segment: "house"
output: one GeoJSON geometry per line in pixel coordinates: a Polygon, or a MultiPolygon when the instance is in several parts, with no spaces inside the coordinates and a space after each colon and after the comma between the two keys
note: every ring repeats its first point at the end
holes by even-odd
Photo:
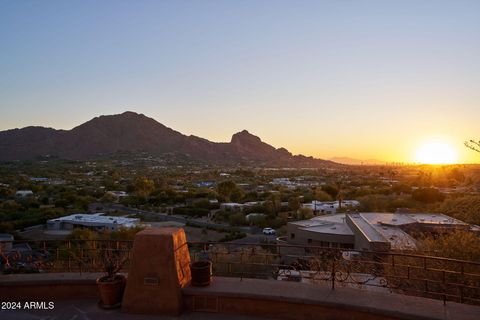
{"type": "Polygon", "coordinates": [[[215,181],[201,181],[197,183],[196,186],[200,188],[204,187],[205,188],[211,188],[215,186],[215,181]]]}
{"type": "Polygon", "coordinates": [[[222,210],[231,211],[243,210],[244,205],[239,203],[221,203],[220,205],[220,209],[222,210]]]}
{"type": "Polygon", "coordinates": [[[29,190],[20,190],[16,192],[15,196],[18,197],[24,198],[26,197],[33,196],[33,191],[29,190]]]}
{"type": "Polygon", "coordinates": [[[112,196],[117,200],[122,200],[120,199],[130,196],[124,191],[107,191],[106,193],[112,196]]]}
{"type": "MultiPolygon", "coordinates": [[[[315,200],[310,203],[301,204],[303,208],[306,208],[310,209],[316,214],[335,214],[339,208],[339,202],[337,201],[315,201],[315,200]]],[[[347,208],[353,208],[359,206],[360,204],[358,201],[354,200],[343,200],[342,203],[342,207],[347,208]]]]}
{"type": "Polygon", "coordinates": [[[117,231],[121,228],[131,228],[140,224],[140,220],[136,218],[132,218],[112,216],[106,216],[102,213],[98,213],[94,214],[75,214],[54,219],[47,220],[47,230],[72,230],[77,227],[91,229],[97,231],[117,231]]]}
{"type": "Polygon", "coordinates": [[[220,205],[220,209],[230,211],[236,211],[240,210],[240,211],[246,208],[252,208],[256,206],[261,205],[265,202],[263,201],[251,201],[253,202],[237,203],[221,203],[220,205]]]}
{"type": "Polygon", "coordinates": [[[476,226],[472,226],[464,222],[442,214],[420,213],[371,213],[333,214],[315,217],[309,220],[291,222],[287,223],[287,243],[296,244],[329,247],[345,248],[359,250],[378,251],[401,250],[411,250],[416,248],[416,241],[412,235],[418,233],[443,233],[455,230],[465,230],[476,232],[480,229],[476,226]]]}
{"type": "Polygon", "coordinates": [[[47,183],[49,180],[48,178],[44,177],[30,177],[30,181],[35,182],[43,183],[47,183]]]}
{"type": "Polygon", "coordinates": [[[251,213],[245,216],[247,222],[253,222],[258,221],[266,217],[266,214],[260,213],[251,213]]]}

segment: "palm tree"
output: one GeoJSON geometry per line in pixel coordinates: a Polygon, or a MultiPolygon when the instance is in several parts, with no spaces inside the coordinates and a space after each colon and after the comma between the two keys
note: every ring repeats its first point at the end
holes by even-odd
{"type": "Polygon", "coordinates": [[[343,191],[343,181],[341,180],[339,180],[335,182],[335,187],[336,187],[338,191],[336,199],[338,200],[339,208],[340,210],[342,207],[342,202],[344,199],[345,195],[343,191]]]}

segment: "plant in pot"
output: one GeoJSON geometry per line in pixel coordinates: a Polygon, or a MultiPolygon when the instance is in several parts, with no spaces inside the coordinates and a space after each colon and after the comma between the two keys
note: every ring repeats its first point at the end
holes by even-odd
{"type": "Polygon", "coordinates": [[[105,275],[97,279],[96,282],[98,286],[101,300],[99,305],[103,308],[115,308],[120,306],[125,288],[126,282],[126,277],[119,273],[123,266],[128,261],[128,254],[121,250],[115,249],[105,249],[104,254],[100,262],[103,268],[105,275]]]}
{"type": "Polygon", "coordinates": [[[205,250],[199,254],[199,260],[195,261],[190,264],[191,274],[192,278],[191,279],[191,284],[194,286],[206,286],[210,285],[212,276],[212,263],[207,252],[205,250]]]}

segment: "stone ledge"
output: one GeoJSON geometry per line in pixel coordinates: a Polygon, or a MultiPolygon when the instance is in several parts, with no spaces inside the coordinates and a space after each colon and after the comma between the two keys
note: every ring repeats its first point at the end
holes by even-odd
{"type": "MultiPolygon", "coordinates": [[[[268,280],[215,277],[211,286],[202,288],[189,286],[182,290],[183,295],[187,298],[207,296],[217,297],[221,299],[242,299],[251,303],[255,301],[259,304],[269,301],[279,302],[285,304],[317,306],[337,310],[337,312],[356,311],[366,314],[377,315],[379,319],[452,320],[475,320],[480,319],[480,307],[452,302],[448,302],[444,306],[442,301],[424,298],[395,294],[382,293],[348,288],[339,288],[332,290],[328,287],[300,283],[268,280]]],[[[285,314],[285,318],[293,319],[296,317],[285,314]]],[[[261,316],[272,316],[268,313],[261,316]]],[[[250,310],[257,310],[253,306],[250,310]]],[[[295,313],[299,309],[293,309],[295,313]]],[[[223,309],[219,311],[229,311],[223,309]]]]}
{"type": "Polygon", "coordinates": [[[37,285],[54,284],[90,284],[95,283],[97,278],[103,275],[102,273],[36,273],[32,274],[16,274],[0,275],[0,287],[7,286],[37,285]]]}
{"type": "Polygon", "coordinates": [[[88,298],[96,298],[98,295],[98,289],[96,283],[96,279],[102,275],[102,273],[40,273],[36,274],[20,274],[0,275],[0,300],[8,301],[13,299],[18,300],[45,299],[88,298]]]}

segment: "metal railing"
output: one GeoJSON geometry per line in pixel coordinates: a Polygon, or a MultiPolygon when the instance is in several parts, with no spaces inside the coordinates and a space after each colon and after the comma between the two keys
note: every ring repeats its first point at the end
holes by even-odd
{"type": "Polygon", "coordinates": [[[190,244],[191,257],[193,261],[207,259],[212,260],[214,276],[233,276],[243,278],[258,278],[302,282],[329,286],[333,289],[337,287],[347,287],[375,291],[391,292],[456,302],[480,305],[480,263],[439,257],[404,253],[356,251],[346,249],[282,244],[265,244],[196,242],[190,244]]]}
{"type": "MultiPolygon", "coordinates": [[[[480,305],[480,262],[467,261],[407,253],[356,251],[347,249],[278,244],[224,243],[214,242],[188,242],[191,260],[195,261],[208,259],[212,261],[214,276],[221,276],[247,278],[255,278],[301,282],[327,286],[332,288],[347,287],[375,291],[391,292],[437,299],[480,305]]],[[[15,250],[0,254],[0,273],[61,272],[104,272],[107,258],[115,258],[123,261],[122,271],[128,271],[133,241],[111,240],[74,240],[70,241],[15,241],[15,250]]]]}
{"type": "Polygon", "coordinates": [[[133,246],[133,241],[119,240],[62,240],[60,241],[52,240],[30,241],[13,241],[14,248],[5,252],[0,252],[0,271],[5,274],[12,273],[31,273],[54,272],[105,272],[106,264],[113,260],[122,262],[121,271],[127,271],[131,256],[131,250],[133,246]]]}

